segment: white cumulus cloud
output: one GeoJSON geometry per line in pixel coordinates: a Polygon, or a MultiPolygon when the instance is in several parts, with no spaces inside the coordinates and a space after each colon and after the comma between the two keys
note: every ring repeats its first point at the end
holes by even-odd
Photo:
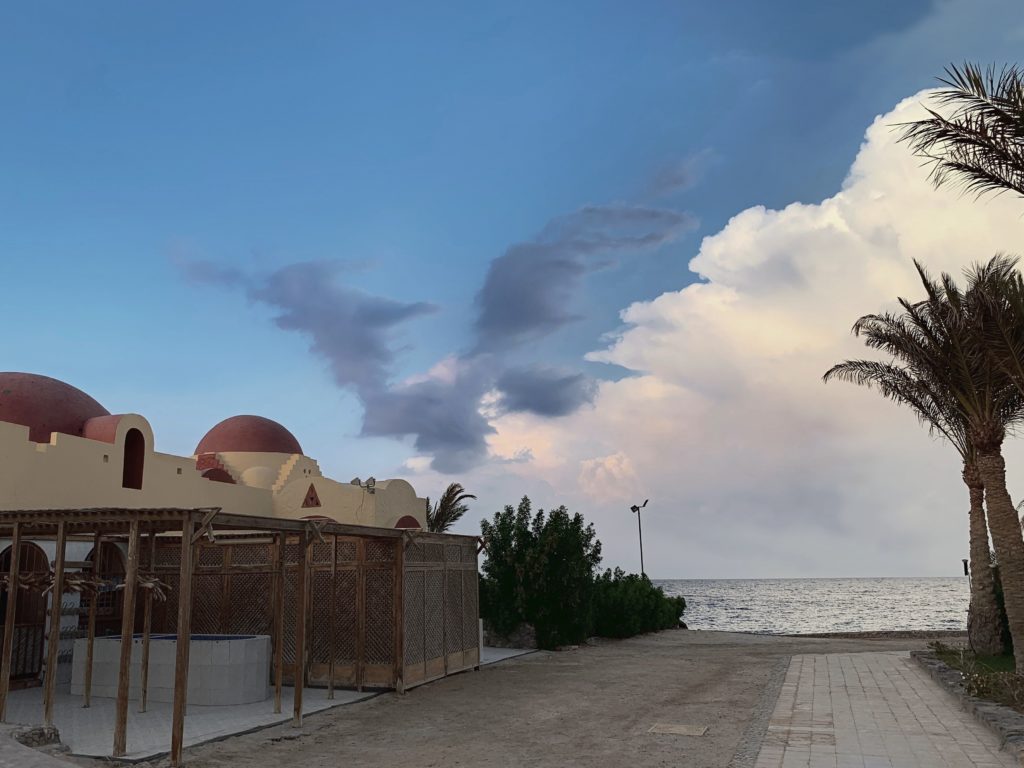
{"type": "MultiPolygon", "coordinates": [[[[1007,196],[979,201],[930,187],[919,161],[897,140],[892,125],[918,116],[929,93],[921,92],[874,121],[840,191],[818,204],[793,204],[780,211],[754,207],[737,214],[721,231],[704,239],[690,266],[703,280],[622,311],[623,328],[588,359],[629,368],[636,375],[600,385],[592,406],[555,421],[518,413],[497,419],[489,444],[493,454],[509,457],[526,446],[534,450],[532,462],[482,471],[472,481],[485,492],[506,493],[513,488],[556,489],[554,501],[583,511],[598,524],[608,563],[635,567],[635,532],[624,492],[653,499],[644,517],[648,570],[654,576],[746,576],[955,574],[966,554],[967,500],[953,449],[930,439],[911,414],[882,400],[876,393],[842,383],[822,384],[821,374],[836,361],[868,352],[848,331],[859,315],[893,308],[896,296],[920,296],[912,259],[952,273],[998,252],[1024,251],[1024,201],[1007,196]]],[[[1009,447],[1011,493],[1024,493],[1016,446],[1009,447]]]]}

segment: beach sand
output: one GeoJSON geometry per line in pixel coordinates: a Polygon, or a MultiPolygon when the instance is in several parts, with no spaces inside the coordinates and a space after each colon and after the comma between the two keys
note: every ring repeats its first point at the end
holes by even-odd
{"type": "Polygon", "coordinates": [[[751,766],[791,655],[926,648],[927,638],[814,638],[677,630],[620,641],[604,641],[563,652],[539,652],[415,688],[402,696],[390,694],[306,718],[302,729],[284,725],[187,750],[186,760],[190,768],[280,768],[284,766],[388,766],[392,768],[533,766],[551,768],[574,765],[614,768],[674,766],[717,768],[751,766]],[[648,733],[654,725],[708,727],[704,736],[648,733]]]}

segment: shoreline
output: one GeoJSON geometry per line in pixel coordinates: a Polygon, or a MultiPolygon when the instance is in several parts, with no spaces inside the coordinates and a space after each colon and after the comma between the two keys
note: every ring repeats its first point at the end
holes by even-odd
{"type": "Polygon", "coordinates": [[[887,630],[815,633],[787,633],[779,636],[799,638],[845,639],[915,639],[961,637],[966,637],[968,631],[964,630],[887,630]]]}
{"type": "Polygon", "coordinates": [[[894,640],[909,639],[950,638],[967,637],[967,630],[874,630],[801,633],[797,632],[775,632],[736,630],[728,629],[688,627],[685,631],[696,632],[709,632],[748,635],[762,637],[824,639],[862,639],[866,640],[877,639],[890,639],[894,640]]]}

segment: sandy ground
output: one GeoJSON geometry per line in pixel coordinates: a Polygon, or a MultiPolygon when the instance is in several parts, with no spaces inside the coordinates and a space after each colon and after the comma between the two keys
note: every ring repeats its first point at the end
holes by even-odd
{"type": "Polygon", "coordinates": [[[402,696],[390,694],[306,718],[302,729],[281,726],[186,750],[188,768],[258,768],[359,766],[492,768],[502,766],[643,768],[649,766],[684,766],[688,768],[741,768],[751,763],[791,654],[925,648],[924,639],[847,639],[776,637],[700,631],[669,631],[623,641],[609,641],[559,653],[539,652],[415,688],[402,696]],[[702,737],[648,734],[655,723],[709,727],[702,737]]]}

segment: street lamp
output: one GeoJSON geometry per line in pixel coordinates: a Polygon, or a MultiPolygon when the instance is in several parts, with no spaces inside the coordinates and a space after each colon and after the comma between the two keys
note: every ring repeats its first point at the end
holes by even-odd
{"type": "Polygon", "coordinates": [[[647,506],[649,499],[646,499],[643,504],[639,506],[635,504],[631,506],[631,512],[637,514],[640,551],[641,569],[641,575],[645,575],[643,559],[642,534],[641,515],[641,509],[647,506]]]}

